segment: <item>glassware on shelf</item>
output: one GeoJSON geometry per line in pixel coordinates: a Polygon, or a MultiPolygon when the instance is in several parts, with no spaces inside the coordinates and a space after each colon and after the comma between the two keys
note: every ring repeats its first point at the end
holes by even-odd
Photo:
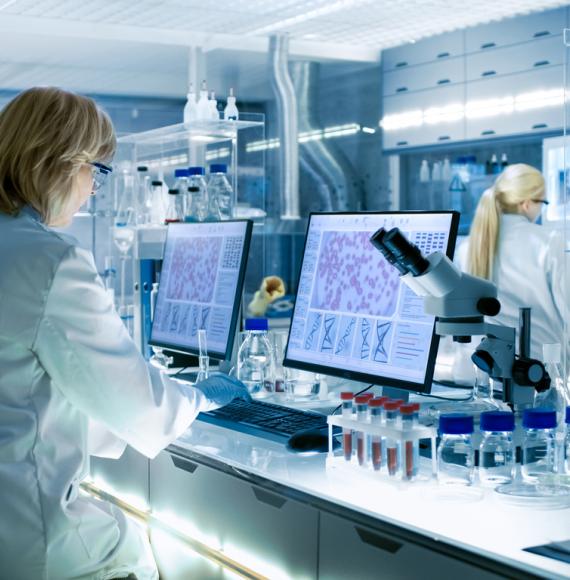
{"type": "Polygon", "coordinates": [[[231,219],[233,212],[232,204],[233,202],[233,190],[227,178],[227,165],[223,164],[211,164],[209,178],[207,186],[208,188],[208,194],[211,199],[216,199],[217,210],[222,220],[226,220],[231,219]]]}
{"type": "Polygon", "coordinates": [[[239,118],[239,112],[236,105],[236,98],[233,92],[233,88],[229,88],[231,89],[227,98],[227,102],[226,106],[224,110],[224,119],[226,120],[237,121],[239,118]]]}
{"type": "Polygon", "coordinates": [[[205,171],[203,167],[199,166],[189,167],[188,193],[188,197],[186,205],[186,210],[185,221],[190,222],[202,222],[207,218],[208,212],[208,194],[206,182],[204,178],[205,171]]]}
{"type": "Polygon", "coordinates": [[[150,177],[147,166],[142,165],[137,167],[136,192],[136,225],[144,225],[150,223],[152,202],[151,196],[150,177]]]}
{"type": "Polygon", "coordinates": [[[165,224],[180,222],[184,220],[184,210],[183,197],[180,193],[178,189],[174,188],[168,190],[169,196],[169,201],[168,206],[166,211],[165,224]]]}

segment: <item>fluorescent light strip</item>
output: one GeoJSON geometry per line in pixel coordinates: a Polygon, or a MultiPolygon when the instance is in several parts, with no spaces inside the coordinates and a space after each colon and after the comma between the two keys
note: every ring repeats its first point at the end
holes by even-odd
{"type": "Polygon", "coordinates": [[[392,131],[420,127],[425,124],[433,125],[456,121],[466,118],[470,119],[487,118],[516,112],[564,105],[564,89],[558,88],[522,93],[515,96],[508,96],[479,100],[470,101],[464,104],[451,104],[440,107],[434,107],[423,110],[412,110],[385,116],[378,124],[386,131],[392,131]]]}

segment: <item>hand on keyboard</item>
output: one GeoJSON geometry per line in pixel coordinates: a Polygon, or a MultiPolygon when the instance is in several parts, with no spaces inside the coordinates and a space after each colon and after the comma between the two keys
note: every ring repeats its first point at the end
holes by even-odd
{"type": "MultiPolygon", "coordinates": [[[[252,400],[245,386],[238,380],[221,373],[213,373],[207,379],[193,385],[204,394],[207,399],[218,407],[222,407],[235,399],[252,400]]],[[[208,409],[212,410],[213,406],[208,409]]]]}

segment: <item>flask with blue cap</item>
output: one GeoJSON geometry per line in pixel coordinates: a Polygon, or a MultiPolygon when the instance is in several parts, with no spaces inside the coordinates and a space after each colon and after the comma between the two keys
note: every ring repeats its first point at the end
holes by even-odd
{"type": "Polygon", "coordinates": [[[521,472],[524,480],[529,483],[537,483],[541,477],[555,472],[555,432],[557,424],[556,410],[549,408],[524,409],[523,416],[524,439],[522,446],[522,459],[521,472]]]}
{"type": "Polygon", "coordinates": [[[491,487],[498,485],[512,482],[515,474],[515,449],[513,439],[513,433],[515,425],[514,413],[498,411],[481,412],[480,419],[480,427],[482,438],[479,450],[479,479],[482,484],[491,487]]]}
{"type": "Polygon", "coordinates": [[[245,384],[252,397],[261,398],[268,396],[274,389],[274,362],[273,351],[268,336],[268,321],[264,318],[250,318],[245,321],[246,336],[239,349],[237,359],[237,378],[245,384]]]}
{"type": "Polygon", "coordinates": [[[441,414],[439,421],[439,431],[441,437],[437,452],[438,480],[439,484],[472,485],[474,477],[474,453],[472,439],[472,435],[474,428],[473,417],[469,415],[460,413],[441,414]]]}

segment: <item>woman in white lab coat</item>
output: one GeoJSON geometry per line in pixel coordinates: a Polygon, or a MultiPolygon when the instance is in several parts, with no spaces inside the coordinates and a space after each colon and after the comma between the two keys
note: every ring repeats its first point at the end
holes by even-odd
{"type": "Polygon", "coordinates": [[[493,186],[484,193],[478,205],[468,240],[458,251],[458,261],[463,269],[474,275],[491,280],[497,285],[501,311],[492,321],[518,329],[520,307],[531,307],[531,356],[543,360],[542,348],[544,344],[563,343],[563,324],[565,308],[565,283],[563,241],[561,233],[535,223],[543,206],[548,203],[545,198],[545,183],[542,175],[537,169],[525,164],[516,164],[507,167],[497,178],[493,186]]]}
{"type": "Polygon", "coordinates": [[[89,472],[89,454],[118,457],[127,444],[151,458],[185,431],[197,414],[248,394],[238,381],[217,375],[195,388],[181,384],[146,364],[120,321],[95,269],[92,256],[51,226],[65,226],[107,173],[103,164],[114,154],[115,138],[111,122],[92,100],[54,88],[36,88],[20,94],[0,112],[0,579],[119,578],[134,573],[139,580],[159,578],[145,533],[113,506],[78,494],[79,483],[89,472]]]}

